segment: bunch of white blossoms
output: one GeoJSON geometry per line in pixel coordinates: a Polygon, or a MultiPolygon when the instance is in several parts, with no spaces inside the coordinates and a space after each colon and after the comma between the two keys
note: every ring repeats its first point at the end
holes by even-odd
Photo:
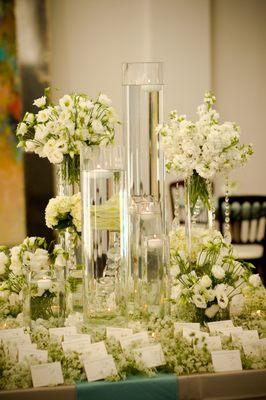
{"type": "Polygon", "coordinates": [[[106,145],[114,140],[114,127],[119,122],[115,111],[111,104],[111,100],[104,94],[100,94],[96,100],[92,100],[86,94],[73,94],[63,96],[59,101],[59,105],[54,105],[50,103],[47,96],[43,96],[32,103],[39,108],[38,114],[26,113],[22,121],[17,128],[17,136],[19,140],[19,147],[24,148],[28,152],[33,152],[37,154],[41,157],[47,157],[50,162],[55,164],[62,163],[65,155],[73,159],[75,155],[79,155],[81,145],[84,144],[89,146],[98,145],[106,145]]]}
{"type": "Polygon", "coordinates": [[[227,308],[231,299],[236,295],[240,294],[247,285],[251,285],[255,287],[261,285],[261,281],[258,275],[252,275],[251,270],[252,266],[248,264],[235,259],[232,246],[225,243],[218,231],[216,236],[207,241],[208,234],[206,234],[205,243],[201,245],[197,258],[193,261],[189,260],[187,252],[171,252],[172,275],[174,284],[171,297],[186,303],[194,304],[196,308],[205,309],[205,315],[209,318],[213,318],[219,311],[227,308]]]}
{"type": "Polygon", "coordinates": [[[240,144],[240,129],[235,123],[229,122],[225,122],[219,125],[219,114],[212,107],[216,100],[215,96],[208,92],[204,96],[204,103],[198,107],[197,113],[199,117],[198,122],[194,122],[187,120],[185,115],[178,115],[175,110],[170,113],[170,122],[156,128],[161,137],[161,143],[166,159],[166,167],[168,171],[173,170],[179,179],[185,179],[191,176],[196,172],[200,176],[205,179],[211,179],[218,173],[226,173],[239,166],[245,164],[248,158],[253,152],[251,144],[247,146],[240,144]]]}
{"type": "Polygon", "coordinates": [[[46,223],[47,227],[60,230],[72,227],[77,233],[81,233],[81,197],[80,192],[72,196],[58,196],[54,198],[50,199],[45,211],[45,215],[46,223]]]}

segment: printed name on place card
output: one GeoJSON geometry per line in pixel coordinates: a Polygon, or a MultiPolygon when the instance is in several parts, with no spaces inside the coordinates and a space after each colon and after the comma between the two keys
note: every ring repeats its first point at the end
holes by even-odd
{"type": "Polygon", "coordinates": [[[239,350],[223,350],[219,351],[215,351],[211,352],[212,361],[215,372],[219,372],[234,371],[242,370],[242,365],[241,361],[240,352],[239,350]]]}
{"type": "Polygon", "coordinates": [[[117,371],[113,356],[109,355],[101,359],[95,360],[89,360],[85,358],[83,362],[86,375],[88,381],[95,381],[104,379],[109,376],[113,375],[117,375],[117,371]]]}
{"type": "Polygon", "coordinates": [[[120,343],[123,350],[125,350],[135,345],[140,346],[144,345],[149,343],[149,338],[147,330],[142,332],[136,333],[130,336],[125,337],[120,339],[120,343]]]}
{"type": "Polygon", "coordinates": [[[31,366],[31,373],[33,385],[33,387],[52,386],[53,386],[65,383],[64,382],[62,371],[61,364],[60,362],[55,362],[53,363],[49,363],[31,366]]]}
{"type": "Polygon", "coordinates": [[[165,364],[165,359],[161,344],[154,344],[156,345],[152,345],[138,348],[134,350],[134,354],[136,361],[140,361],[141,362],[148,368],[152,368],[160,366],[165,364]]]}
{"type": "Polygon", "coordinates": [[[106,327],[106,337],[109,338],[113,337],[114,338],[117,340],[119,340],[122,338],[127,337],[133,335],[133,330],[129,328],[111,327],[106,327]]]}

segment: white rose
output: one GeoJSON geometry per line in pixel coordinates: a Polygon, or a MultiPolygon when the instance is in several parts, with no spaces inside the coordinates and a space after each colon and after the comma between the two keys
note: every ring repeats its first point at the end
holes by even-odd
{"type": "Polygon", "coordinates": [[[99,99],[98,98],[99,103],[104,104],[102,105],[110,106],[112,103],[111,99],[109,98],[104,94],[100,94],[99,99]]]}
{"type": "Polygon", "coordinates": [[[220,266],[218,265],[214,265],[211,270],[212,274],[215,278],[220,280],[224,278],[225,274],[225,273],[224,269],[220,266]]]}
{"type": "Polygon", "coordinates": [[[74,104],[74,102],[70,95],[66,95],[62,97],[59,101],[60,106],[64,109],[69,109],[73,108],[74,104]]]}
{"type": "Polygon", "coordinates": [[[28,129],[26,124],[23,122],[21,122],[18,126],[17,130],[17,134],[22,135],[20,136],[24,136],[27,132],[27,128],[28,129]]]}
{"type": "Polygon", "coordinates": [[[219,306],[215,304],[213,304],[213,305],[209,307],[205,310],[205,314],[208,318],[212,318],[216,315],[219,310],[219,306]]]}
{"type": "Polygon", "coordinates": [[[249,277],[249,282],[253,287],[257,287],[261,285],[261,279],[259,275],[260,274],[254,274],[249,277]]]}
{"type": "Polygon", "coordinates": [[[92,121],[92,128],[95,133],[100,133],[104,132],[104,129],[102,124],[100,120],[99,120],[96,119],[92,121]]]}
{"type": "Polygon", "coordinates": [[[8,256],[3,252],[0,252],[0,275],[5,273],[6,266],[9,260],[8,256]]]}
{"type": "Polygon", "coordinates": [[[212,283],[212,281],[208,275],[205,275],[200,279],[199,284],[201,287],[206,288],[210,287],[212,283]]]}
{"type": "Polygon", "coordinates": [[[34,99],[33,105],[37,106],[39,108],[44,107],[46,104],[46,96],[43,96],[39,98],[35,100],[34,99]]]}
{"type": "Polygon", "coordinates": [[[204,296],[203,296],[198,293],[197,293],[193,295],[192,299],[193,303],[197,306],[195,307],[202,308],[206,308],[207,306],[206,300],[205,300],[204,296]]]}

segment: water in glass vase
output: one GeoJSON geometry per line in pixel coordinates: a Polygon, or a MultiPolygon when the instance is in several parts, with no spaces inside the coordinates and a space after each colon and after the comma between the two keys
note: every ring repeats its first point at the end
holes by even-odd
{"type": "Polygon", "coordinates": [[[85,320],[92,317],[101,318],[115,317],[118,311],[118,304],[122,304],[120,288],[122,266],[126,258],[123,243],[126,237],[124,230],[125,223],[122,211],[125,203],[124,180],[124,172],[120,169],[108,169],[97,168],[87,171],[82,171],[83,226],[83,241],[84,273],[84,312],[85,320]]]}

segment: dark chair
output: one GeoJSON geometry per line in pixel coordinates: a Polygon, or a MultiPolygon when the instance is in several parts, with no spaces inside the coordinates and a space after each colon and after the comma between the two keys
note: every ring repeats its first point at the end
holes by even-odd
{"type": "MultiPolygon", "coordinates": [[[[236,254],[239,258],[250,262],[254,264],[265,282],[266,254],[266,196],[261,196],[232,196],[229,198],[230,210],[230,227],[232,239],[236,254]]],[[[225,218],[225,197],[220,197],[218,203],[218,210],[217,219],[218,217],[220,231],[224,234],[225,218]]]]}

